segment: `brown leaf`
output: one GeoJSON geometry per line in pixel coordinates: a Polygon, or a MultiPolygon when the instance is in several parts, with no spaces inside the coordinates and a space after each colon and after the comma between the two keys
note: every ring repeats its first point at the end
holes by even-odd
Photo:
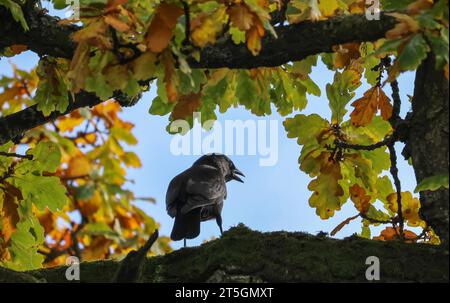
{"type": "Polygon", "coordinates": [[[201,99],[201,94],[200,92],[198,93],[192,93],[188,95],[181,96],[178,101],[172,112],[172,117],[174,120],[186,118],[192,115],[201,105],[202,104],[201,99]]]}
{"type": "Polygon", "coordinates": [[[231,24],[236,27],[240,30],[242,31],[246,31],[250,29],[253,25],[253,14],[248,8],[245,4],[237,4],[232,6],[227,10],[228,16],[229,14],[231,24]]]}
{"type": "Polygon", "coordinates": [[[331,231],[330,235],[333,236],[337,234],[342,228],[348,224],[353,220],[359,217],[359,213],[358,215],[348,218],[342,222],[331,231]]]}
{"type": "Polygon", "coordinates": [[[104,19],[105,23],[109,25],[115,29],[120,32],[129,32],[131,29],[131,27],[126,23],[121,20],[115,16],[111,14],[110,14],[104,17],[104,19]]]}
{"type": "Polygon", "coordinates": [[[149,49],[153,52],[158,53],[163,51],[168,45],[173,36],[173,31],[177,23],[178,18],[183,14],[183,10],[173,4],[163,3],[157,8],[156,12],[148,29],[145,39],[147,45],[149,49]]]}

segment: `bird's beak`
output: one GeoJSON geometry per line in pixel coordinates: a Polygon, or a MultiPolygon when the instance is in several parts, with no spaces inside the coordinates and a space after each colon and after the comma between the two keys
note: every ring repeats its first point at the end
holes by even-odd
{"type": "Polygon", "coordinates": [[[232,174],[232,179],[233,179],[242,183],[244,183],[244,182],[238,175],[245,177],[245,176],[241,171],[237,169],[233,169],[232,174]]]}

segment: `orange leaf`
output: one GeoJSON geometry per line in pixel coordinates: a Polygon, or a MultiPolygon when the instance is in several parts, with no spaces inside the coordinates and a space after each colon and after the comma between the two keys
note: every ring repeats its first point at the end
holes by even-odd
{"type": "Polygon", "coordinates": [[[0,95],[0,106],[2,106],[4,102],[9,101],[15,98],[16,96],[21,95],[21,87],[17,86],[13,86],[13,87],[5,89],[0,95]]]}
{"type": "Polygon", "coordinates": [[[2,222],[1,227],[1,233],[5,242],[8,242],[10,239],[12,234],[15,232],[17,223],[19,222],[18,207],[17,200],[21,195],[20,191],[14,187],[10,186],[7,186],[4,192],[2,212],[1,210],[2,217],[1,215],[2,222]]]}
{"type": "Polygon", "coordinates": [[[192,94],[181,96],[180,98],[173,110],[172,113],[172,117],[174,120],[186,118],[190,116],[200,107],[202,103],[201,100],[201,93],[190,93],[192,94]]]}
{"type": "Polygon", "coordinates": [[[392,106],[389,98],[385,94],[381,88],[381,87],[377,85],[365,92],[363,97],[355,101],[351,105],[355,108],[351,114],[351,121],[354,126],[367,126],[372,120],[374,116],[378,109],[380,109],[383,119],[388,120],[392,115],[392,106]]]}
{"type": "Polygon", "coordinates": [[[166,88],[168,100],[172,102],[176,101],[178,94],[176,88],[176,80],[175,75],[176,77],[175,63],[172,54],[169,52],[165,52],[163,59],[165,73],[164,80],[166,88]]]}
{"type": "Polygon", "coordinates": [[[183,10],[175,5],[166,3],[162,3],[157,9],[155,14],[149,27],[146,35],[145,40],[149,49],[153,52],[158,53],[164,50],[168,45],[173,36],[173,31],[177,23],[178,18],[183,14],[183,10]]]}
{"type": "Polygon", "coordinates": [[[361,213],[365,213],[369,210],[371,198],[371,196],[367,195],[365,189],[361,187],[357,184],[352,185],[349,190],[350,192],[350,197],[351,199],[354,203],[357,210],[361,213]]]}
{"type": "Polygon", "coordinates": [[[102,236],[98,236],[100,237],[97,237],[83,250],[82,255],[83,260],[88,260],[86,261],[94,260],[105,259],[107,256],[109,252],[109,246],[111,242],[111,240],[109,240],[102,236]]]}

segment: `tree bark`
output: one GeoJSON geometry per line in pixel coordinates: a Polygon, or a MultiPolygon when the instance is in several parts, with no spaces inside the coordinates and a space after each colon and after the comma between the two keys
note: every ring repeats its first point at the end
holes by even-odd
{"type": "MultiPolygon", "coordinates": [[[[419,184],[423,179],[436,175],[449,173],[449,83],[442,70],[436,70],[434,57],[430,55],[421,65],[417,71],[416,75],[414,96],[412,100],[412,116],[410,122],[410,132],[407,147],[411,156],[416,178],[419,184]]],[[[435,231],[440,237],[442,242],[448,246],[449,234],[449,190],[444,188],[436,191],[426,191],[420,193],[421,208],[420,213],[422,217],[435,231]]]]}
{"type": "MultiPolygon", "coordinates": [[[[304,233],[277,232],[263,233],[253,231],[241,224],[225,232],[220,239],[208,242],[199,247],[184,248],[163,256],[147,258],[144,265],[142,282],[367,282],[366,271],[369,266],[365,264],[368,256],[377,256],[380,261],[380,282],[449,282],[449,263],[448,252],[436,246],[421,244],[408,244],[397,242],[385,242],[368,240],[352,237],[342,240],[333,239],[323,236],[315,236],[304,233]]],[[[29,282],[33,281],[48,282],[68,282],[65,277],[66,266],[57,267],[19,273],[10,270],[0,269],[0,281],[8,281],[29,282]]],[[[121,263],[113,260],[85,262],[80,265],[80,282],[110,282],[121,263]]]]}

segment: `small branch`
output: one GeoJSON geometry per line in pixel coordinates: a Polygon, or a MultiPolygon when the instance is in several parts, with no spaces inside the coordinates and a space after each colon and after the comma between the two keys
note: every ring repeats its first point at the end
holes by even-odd
{"type": "Polygon", "coordinates": [[[366,145],[350,144],[337,139],[334,141],[335,145],[339,148],[345,149],[362,150],[372,151],[381,147],[386,146],[387,146],[392,143],[395,142],[395,136],[392,135],[387,137],[381,141],[377,143],[370,145],[366,145]]]}
{"type": "Polygon", "coordinates": [[[388,145],[390,156],[391,163],[390,172],[394,180],[394,184],[396,189],[397,195],[397,196],[398,212],[397,210],[399,225],[400,237],[403,241],[404,220],[402,210],[401,184],[400,180],[398,176],[397,157],[394,145],[394,143],[392,143],[388,145]]]}
{"type": "Polygon", "coordinates": [[[364,219],[367,220],[372,223],[387,224],[389,224],[393,222],[393,219],[387,220],[382,220],[374,219],[369,217],[365,214],[363,213],[358,214],[364,219]]]}
{"type": "Polygon", "coordinates": [[[0,156],[11,157],[19,158],[24,159],[32,160],[33,158],[33,156],[31,155],[23,155],[15,153],[1,152],[0,150],[0,156]]]}
{"type": "Polygon", "coordinates": [[[392,91],[393,107],[393,112],[391,117],[389,121],[394,128],[398,125],[398,123],[402,121],[401,116],[400,118],[401,104],[401,100],[399,92],[399,87],[398,82],[399,81],[395,80],[390,83],[392,91]]]}

